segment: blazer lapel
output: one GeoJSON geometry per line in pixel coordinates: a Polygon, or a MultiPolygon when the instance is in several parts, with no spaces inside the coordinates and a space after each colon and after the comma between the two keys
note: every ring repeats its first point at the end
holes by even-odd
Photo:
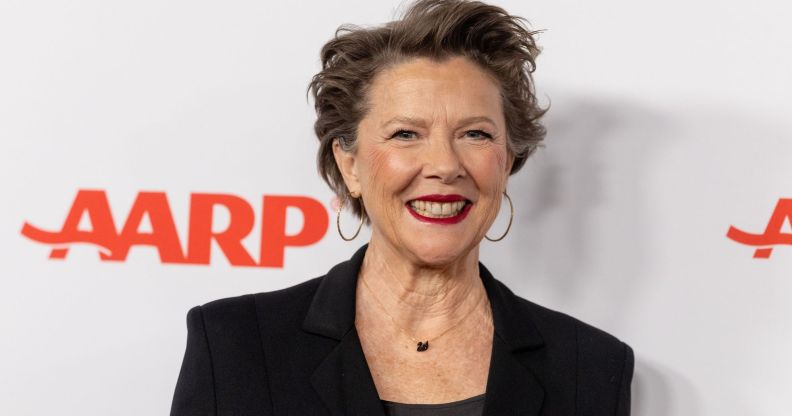
{"type": "Polygon", "coordinates": [[[529,311],[523,309],[519,298],[493,277],[483,264],[479,263],[480,276],[488,295],[492,309],[495,334],[493,340],[492,353],[485,397],[484,416],[522,415],[531,416],[540,415],[545,393],[544,389],[531,367],[540,360],[541,354],[535,353],[544,346],[544,341],[531,319],[529,311]]]}
{"type": "Polygon", "coordinates": [[[353,329],[348,332],[337,346],[327,357],[316,370],[311,378],[312,384],[333,415],[341,415],[384,416],[384,411],[377,392],[362,350],[356,331],[353,329]]]}
{"type": "Polygon", "coordinates": [[[367,244],[355,253],[351,259],[332,268],[320,284],[315,295],[303,325],[305,331],[333,339],[339,341],[314,372],[311,378],[312,385],[333,415],[385,416],[383,407],[381,403],[354,325],[357,275],[363,260],[367,244]]]}
{"type": "MultiPolygon", "coordinates": [[[[305,331],[338,341],[311,376],[311,383],[332,415],[350,415],[385,416],[354,325],[356,285],[358,274],[367,248],[364,244],[349,260],[333,267],[319,285],[303,325],[305,331]]],[[[540,415],[545,393],[544,389],[531,367],[540,366],[541,353],[537,353],[544,345],[544,341],[532,321],[528,310],[520,303],[520,299],[501,283],[497,281],[483,265],[479,263],[480,275],[492,307],[495,332],[485,398],[484,415],[489,416],[522,415],[531,416],[540,415]]]]}
{"type": "Polygon", "coordinates": [[[516,358],[506,343],[496,335],[493,341],[493,349],[485,396],[484,415],[489,416],[522,415],[529,416],[540,415],[545,392],[543,388],[533,373],[516,358]]]}

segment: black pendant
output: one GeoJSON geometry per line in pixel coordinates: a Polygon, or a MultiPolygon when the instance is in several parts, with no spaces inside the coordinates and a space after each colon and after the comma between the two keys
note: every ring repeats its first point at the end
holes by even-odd
{"type": "Polygon", "coordinates": [[[420,352],[426,351],[429,347],[429,342],[428,340],[423,342],[418,342],[417,347],[417,351],[420,352]]]}

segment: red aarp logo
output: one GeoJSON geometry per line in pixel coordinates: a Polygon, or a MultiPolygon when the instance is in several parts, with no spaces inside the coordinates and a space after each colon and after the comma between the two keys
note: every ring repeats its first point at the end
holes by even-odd
{"type": "Polygon", "coordinates": [[[779,199],[763,234],[754,234],[745,232],[733,226],[730,227],[727,233],[727,237],[737,242],[747,245],[758,247],[754,252],[753,258],[766,259],[770,257],[774,246],[783,244],[792,245],[792,233],[785,234],[781,232],[782,228],[786,222],[792,223],[792,199],[779,199]]]}
{"type": "Polygon", "coordinates": [[[262,202],[260,248],[258,260],[254,259],[242,244],[242,239],[251,233],[255,220],[255,212],[248,202],[237,196],[225,194],[194,193],[190,195],[189,223],[186,254],[183,249],[165,192],[139,192],[120,232],[116,228],[105,191],[101,190],[79,190],[61,229],[57,231],[42,230],[26,222],[21,231],[23,235],[35,241],[53,246],[49,259],[64,259],[73,243],[85,243],[96,245],[103,261],[124,261],[132,246],[152,246],[156,248],[162,263],[191,264],[209,265],[211,243],[213,239],[233,266],[283,267],[285,247],[307,246],[318,242],[326,233],[329,221],[327,210],[318,200],[304,196],[265,195],[262,202]],[[303,228],[296,234],[286,235],[286,216],[288,207],[299,210],[303,217],[303,228]],[[225,207],[230,215],[229,226],[221,232],[212,232],[213,208],[218,205],[225,207]],[[84,214],[91,222],[91,231],[78,230],[78,225],[84,214]],[[138,232],[145,215],[149,220],[152,232],[138,232]]]}

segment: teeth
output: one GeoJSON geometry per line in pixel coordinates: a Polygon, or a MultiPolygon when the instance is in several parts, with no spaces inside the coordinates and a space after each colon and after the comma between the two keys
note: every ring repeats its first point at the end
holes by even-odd
{"type": "Polygon", "coordinates": [[[425,201],[421,200],[413,200],[411,203],[412,208],[420,215],[432,218],[443,218],[452,217],[458,215],[465,206],[465,201],[445,202],[447,203],[425,201]]]}

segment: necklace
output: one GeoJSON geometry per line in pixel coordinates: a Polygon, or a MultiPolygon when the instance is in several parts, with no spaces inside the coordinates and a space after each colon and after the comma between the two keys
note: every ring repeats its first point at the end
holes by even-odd
{"type": "MultiPolygon", "coordinates": [[[[417,351],[422,352],[428,350],[429,346],[429,340],[422,341],[412,336],[410,332],[409,332],[400,325],[399,325],[394,317],[388,313],[387,308],[383,305],[374,292],[368,285],[365,279],[361,279],[365,287],[369,291],[376,302],[382,310],[391,320],[395,326],[409,338],[413,341],[417,343],[417,351]]],[[[455,323],[450,326],[438,335],[434,337],[435,340],[441,337],[457,326],[470,316],[474,310],[476,310],[483,299],[486,298],[486,291],[484,293],[470,310],[460,319],[455,323]]]]}

